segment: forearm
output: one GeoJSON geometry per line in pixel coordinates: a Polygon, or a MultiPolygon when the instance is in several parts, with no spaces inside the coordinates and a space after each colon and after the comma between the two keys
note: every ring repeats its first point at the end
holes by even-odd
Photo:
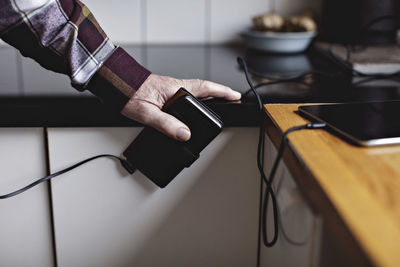
{"type": "Polygon", "coordinates": [[[0,0],[0,37],[5,41],[20,50],[23,55],[34,59],[44,67],[51,70],[69,75],[72,85],[79,90],[88,89],[99,97],[105,102],[120,110],[148,76],[150,72],[144,68],[120,48],[116,47],[108,38],[86,6],[76,0],[60,0],[56,1],[36,0],[0,0]]]}

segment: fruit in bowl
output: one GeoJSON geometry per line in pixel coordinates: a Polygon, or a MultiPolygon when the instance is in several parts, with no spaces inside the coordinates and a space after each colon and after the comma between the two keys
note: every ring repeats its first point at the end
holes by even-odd
{"type": "Polygon", "coordinates": [[[307,49],[313,39],[317,34],[317,27],[315,22],[309,15],[286,17],[282,17],[273,13],[258,16],[253,18],[253,27],[245,31],[241,34],[247,47],[271,53],[297,53],[302,52],[307,49]]]}

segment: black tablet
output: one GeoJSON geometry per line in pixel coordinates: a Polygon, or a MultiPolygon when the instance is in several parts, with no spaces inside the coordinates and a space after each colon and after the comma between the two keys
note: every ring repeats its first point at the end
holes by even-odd
{"type": "Polygon", "coordinates": [[[383,102],[371,102],[357,103],[335,104],[304,106],[300,106],[298,110],[303,115],[309,119],[320,122],[325,122],[329,130],[333,131],[353,143],[364,146],[372,146],[394,144],[400,144],[400,101],[385,101],[383,102]]]}

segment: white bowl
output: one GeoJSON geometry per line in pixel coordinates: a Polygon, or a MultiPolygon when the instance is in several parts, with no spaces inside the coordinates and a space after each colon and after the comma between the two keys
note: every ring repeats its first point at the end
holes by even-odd
{"type": "Polygon", "coordinates": [[[312,40],[317,34],[316,32],[259,32],[248,30],[241,33],[241,35],[247,47],[253,49],[259,50],[272,53],[297,53],[302,52],[306,50],[310,44],[312,40]]]}

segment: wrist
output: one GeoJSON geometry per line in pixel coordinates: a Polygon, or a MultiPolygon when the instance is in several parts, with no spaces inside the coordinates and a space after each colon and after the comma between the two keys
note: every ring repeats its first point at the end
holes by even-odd
{"type": "Polygon", "coordinates": [[[116,110],[121,111],[132,96],[140,87],[149,76],[151,72],[142,66],[121,48],[117,48],[109,57],[99,69],[92,78],[86,88],[98,97],[105,104],[116,110]]]}

